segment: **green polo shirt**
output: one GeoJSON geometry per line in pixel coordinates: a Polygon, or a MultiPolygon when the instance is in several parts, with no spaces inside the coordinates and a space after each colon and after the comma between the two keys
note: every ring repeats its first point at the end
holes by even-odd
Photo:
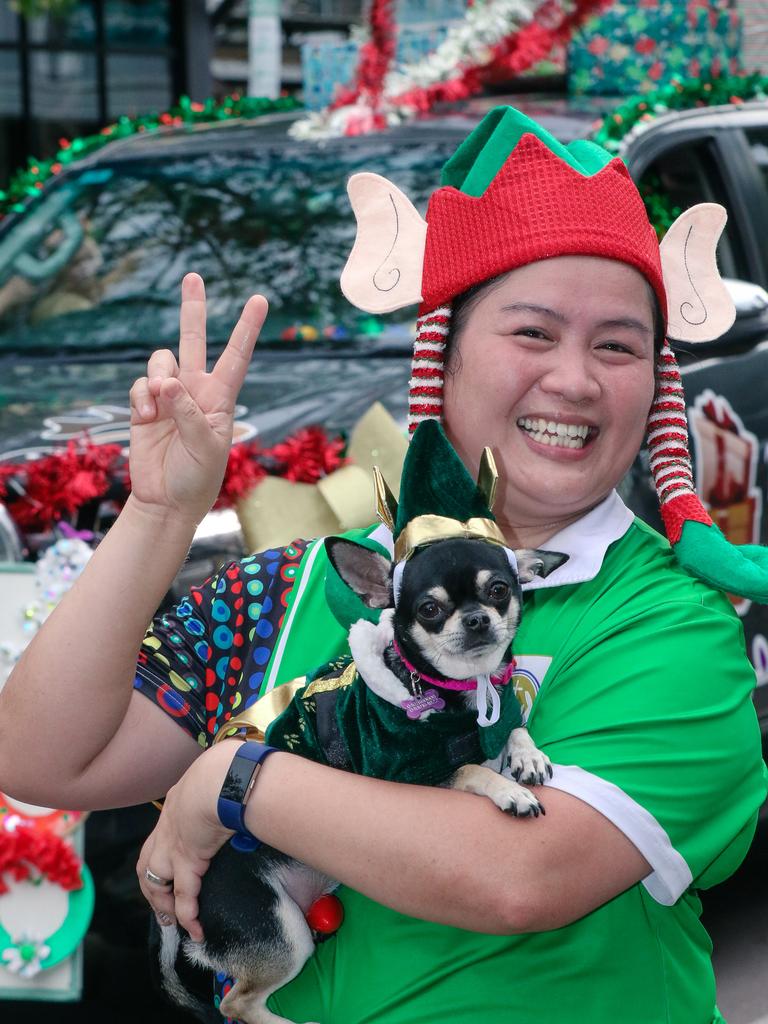
{"type": "MultiPolygon", "coordinates": [[[[572,554],[568,564],[525,588],[523,620],[514,646],[518,669],[514,684],[533,740],[555,763],[552,785],[596,807],[630,838],[654,869],[646,879],[574,923],[556,930],[523,935],[489,936],[409,918],[344,887],[338,891],[345,908],[345,923],[333,939],[321,945],[296,979],[270,998],[270,1008],[291,1020],[339,1024],[427,1024],[448,1018],[454,1024],[709,1024],[718,1020],[710,941],[701,923],[698,891],[728,878],[747,853],[766,788],[758,724],[751,697],[756,677],[745,653],[742,627],[726,598],[679,569],[665,540],[630,515],[615,494],[594,511],[550,541],[546,547],[572,554]]],[[[318,661],[342,652],[344,637],[324,607],[325,554],[321,544],[309,548],[276,653],[264,680],[268,688],[296,675],[310,639],[320,647],[318,661]]],[[[510,843],[508,885],[525,887],[510,843]]]]}

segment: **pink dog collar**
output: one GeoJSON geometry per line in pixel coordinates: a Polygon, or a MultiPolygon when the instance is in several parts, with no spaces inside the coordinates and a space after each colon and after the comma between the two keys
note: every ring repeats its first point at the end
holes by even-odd
{"type": "MultiPolygon", "coordinates": [[[[450,690],[459,691],[473,690],[477,688],[477,678],[464,680],[434,678],[420,672],[406,659],[395,640],[393,640],[393,646],[396,653],[411,674],[427,684],[450,690]]],[[[514,657],[502,673],[490,676],[491,682],[497,686],[505,685],[509,683],[514,673],[516,665],[514,657]]]]}

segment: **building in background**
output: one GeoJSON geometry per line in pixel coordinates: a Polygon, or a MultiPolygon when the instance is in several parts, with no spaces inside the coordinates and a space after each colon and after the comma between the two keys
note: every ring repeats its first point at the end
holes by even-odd
{"type": "MultiPolygon", "coordinates": [[[[280,89],[293,93],[300,91],[303,85],[302,50],[305,45],[346,45],[352,28],[363,24],[367,7],[366,0],[281,0],[273,5],[278,7],[281,25],[280,89]]],[[[213,56],[211,68],[217,92],[246,91],[249,75],[249,13],[264,6],[259,0],[208,0],[207,5],[213,33],[213,56]]]]}
{"type": "Polygon", "coordinates": [[[30,153],[42,158],[56,151],[59,139],[91,134],[123,114],[132,115],[169,108],[183,92],[197,99],[204,99],[212,92],[210,26],[204,0],[79,0],[65,17],[41,16],[27,19],[13,12],[6,0],[0,0],[0,182],[6,181],[13,170],[25,163],[30,153]]]}

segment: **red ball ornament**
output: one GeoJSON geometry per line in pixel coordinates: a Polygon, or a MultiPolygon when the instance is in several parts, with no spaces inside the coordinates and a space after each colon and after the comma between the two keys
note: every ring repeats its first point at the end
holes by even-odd
{"type": "Polygon", "coordinates": [[[320,897],[312,904],[306,915],[307,922],[312,930],[326,937],[336,932],[342,924],[344,915],[343,904],[335,895],[328,894],[320,897]]]}

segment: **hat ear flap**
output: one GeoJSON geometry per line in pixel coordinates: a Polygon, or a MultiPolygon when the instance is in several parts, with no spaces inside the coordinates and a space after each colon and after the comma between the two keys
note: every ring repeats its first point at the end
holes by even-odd
{"type": "Polygon", "coordinates": [[[668,336],[676,341],[701,342],[717,339],[731,327],[736,315],[733,301],[720,276],[716,260],[717,243],[727,220],[727,213],[721,205],[702,202],[680,215],[667,232],[660,246],[663,277],[668,303],[668,336]]]}
{"type": "Polygon", "coordinates": [[[395,185],[382,176],[367,171],[351,176],[347,188],[357,223],[357,236],[340,281],[342,292],[354,306],[371,313],[386,313],[420,302],[427,225],[410,201],[395,185]]]}

